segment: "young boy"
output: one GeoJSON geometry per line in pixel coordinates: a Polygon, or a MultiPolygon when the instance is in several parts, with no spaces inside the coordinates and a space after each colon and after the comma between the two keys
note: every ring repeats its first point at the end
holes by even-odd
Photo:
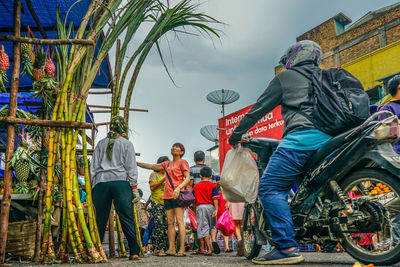
{"type": "Polygon", "coordinates": [[[216,231],[215,224],[216,226],[216,216],[218,212],[218,201],[219,196],[217,187],[214,183],[210,181],[212,174],[212,169],[206,166],[201,168],[200,173],[201,181],[196,184],[193,188],[193,190],[196,201],[194,205],[194,208],[196,212],[197,227],[197,237],[199,241],[199,249],[197,254],[204,253],[208,256],[212,256],[212,251],[210,241],[210,233],[216,231]]]}

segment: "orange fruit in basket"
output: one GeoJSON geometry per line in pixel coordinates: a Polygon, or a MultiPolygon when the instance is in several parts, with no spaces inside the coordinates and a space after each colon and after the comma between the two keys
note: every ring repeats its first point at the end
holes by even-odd
{"type": "Polygon", "coordinates": [[[382,186],[382,183],[377,183],[378,188],[379,187],[382,186]]]}
{"type": "Polygon", "coordinates": [[[374,189],[375,190],[371,190],[370,194],[374,195],[378,194],[378,191],[374,189]]]}

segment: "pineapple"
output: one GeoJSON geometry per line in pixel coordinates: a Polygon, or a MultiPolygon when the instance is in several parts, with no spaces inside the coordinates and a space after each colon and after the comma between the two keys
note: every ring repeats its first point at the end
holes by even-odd
{"type": "Polygon", "coordinates": [[[43,48],[40,48],[35,51],[35,58],[34,62],[33,67],[37,69],[41,69],[44,66],[46,58],[46,53],[43,48]]]}
{"type": "Polygon", "coordinates": [[[41,81],[44,77],[44,75],[45,77],[44,72],[42,68],[34,68],[33,71],[33,80],[36,81],[41,81]]]}
{"type": "Polygon", "coordinates": [[[28,43],[21,43],[21,53],[29,56],[32,51],[32,44],[28,43]]]}
{"type": "Polygon", "coordinates": [[[29,54],[29,58],[32,65],[35,61],[35,52],[32,50],[29,54]]]}
{"type": "Polygon", "coordinates": [[[4,92],[6,92],[5,83],[8,83],[7,73],[6,73],[9,67],[9,58],[7,54],[5,53],[4,46],[2,46],[0,52],[0,90],[4,92]]]}
{"type": "Polygon", "coordinates": [[[20,183],[26,183],[29,176],[30,168],[30,157],[26,143],[23,141],[21,146],[17,148],[17,149],[12,156],[9,162],[10,166],[14,171],[16,176],[17,181],[20,183]]]}
{"type": "Polygon", "coordinates": [[[52,76],[54,75],[55,71],[55,66],[52,60],[50,59],[46,59],[45,66],[45,70],[47,75],[52,76]]]}
{"type": "Polygon", "coordinates": [[[17,181],[22,184],[23,183],[27,184],[26,183],[29,176],[30,168],[30,163],[27,161],[21,159],[16,161],[13,167],[16,177],[17,181]]]}
{"type": "Polygon", "coordinates": [[[5,71],[7,71],[9,67],[9,58],[7,54],[5,53],[4,46],[2,46],[0,53],[0,70],[5,71]]]}

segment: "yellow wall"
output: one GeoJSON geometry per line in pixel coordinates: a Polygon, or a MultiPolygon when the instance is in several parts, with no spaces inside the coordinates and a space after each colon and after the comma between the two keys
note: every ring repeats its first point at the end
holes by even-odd
{"type": "Polygon", "coordinates": [[[366,89],[370,88],[381,83],[373,81],[395,73],[400,72],[400,41],[396,42],[391,44],[366,55],[344,65],[342,67],[351,73],[360,80],[364,87],[366,89]]]}

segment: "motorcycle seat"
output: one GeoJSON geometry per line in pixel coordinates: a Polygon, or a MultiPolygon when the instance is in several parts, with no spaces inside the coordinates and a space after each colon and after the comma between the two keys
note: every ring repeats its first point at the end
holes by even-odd
{"type": "Polygon", "coordinates": [[[337,148],[342,145],[346,142],[346,136],[350,134],[355,129],[351,129],[351,130],[345,132],[339,135],[334,137],[331,139],[315,152],[308,161],[304,167],[304,171],[305,169],[307,171],[313,167],[320,161],[327,156],[337,148]]]}
{"type": "MultiPolygon", "coordinates": [[[[339,135],[334,137],[331,139],[313,154],[304,167],[304,170],[307,171],[313,167],[320,161],[346,142],[346,136],[347,136],[354,131],[357,127],[352,129],[351,129],[339,135]]],[[[378,123],[377,121],[373,121],[368,124],[368,126],[364,128],[362,132],[369,131],[378,123]]]]}

